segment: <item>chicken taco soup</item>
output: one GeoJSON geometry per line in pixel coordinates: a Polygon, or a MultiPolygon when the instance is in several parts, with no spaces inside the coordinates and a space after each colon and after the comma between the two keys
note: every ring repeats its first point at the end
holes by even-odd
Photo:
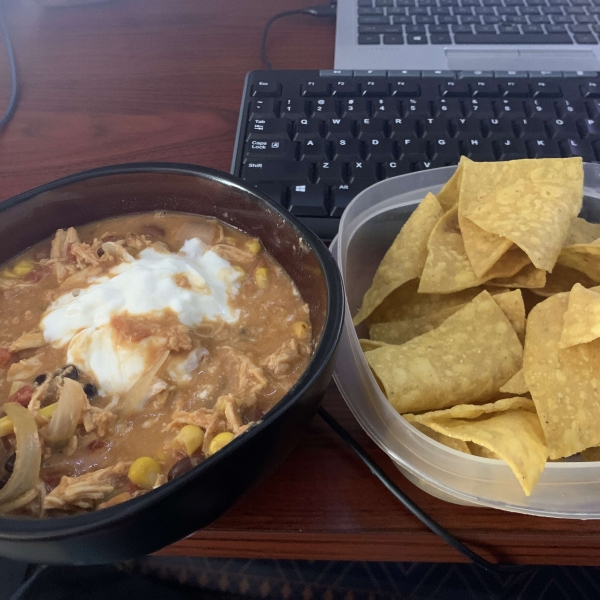
{"type": "Polygon", "coordinates": [[[308,308],[290,277],[265,250],[260,241],[217,220],[188,214],[161,212],[118,217],[59,231],[0,268],[0,513],[41,517],[69,514],[111,506],[140,495],[191,469],[251,427],[287,393],[305,369],[314,350],[308,308]]]}

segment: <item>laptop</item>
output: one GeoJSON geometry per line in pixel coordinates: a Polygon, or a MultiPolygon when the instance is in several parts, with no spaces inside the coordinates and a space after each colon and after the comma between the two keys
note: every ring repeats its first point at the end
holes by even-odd
{"type": "Polygon", "coordinates": [[[335,70],[392,70],[397,69],[467,71],[600,71],[600,0],[338,0],[335,54],[335,70]]]}

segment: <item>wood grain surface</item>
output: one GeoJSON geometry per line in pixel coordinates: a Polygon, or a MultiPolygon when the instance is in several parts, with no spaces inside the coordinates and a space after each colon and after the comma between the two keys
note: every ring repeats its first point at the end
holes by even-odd
{"type": "MultiPolygon", "coordinates": [[[[259,47],[264,22],[277,11],[314,4],[311,0],[123,0],[70,8],[45,8],[30,0],[3,0],[4,11],[17,56],[21,87],[16,117],[0,134],[0,199],[4,199],[48,181],[84,169],[115,163],[142,161],[179,161],[229,171],[244,77],[248,70],[260,68],[259,47]]],[[[212,526],[164,550],[162,554],[237,557],[427,561],[458,561],[462,558],[417,521],[371,475],[317,416],[300,445],[279,469],[212,526]]],[[[447,504],[425,494],[404,479],[387,458],[359,428],[332,383],[324,405],[359,439],[404,491],[449,530],[491,559],[524,563],[598,565],[600,561],[600,523],[545,519],[447,504]]],[[[334,27],[332,20],[295,15],[274,24],[267,49],[275,68],[331,69],[333,61],[334,27]]],[[[9,94],[8,62],[0,47],[0,102],[3,106],[9,94]]]]}

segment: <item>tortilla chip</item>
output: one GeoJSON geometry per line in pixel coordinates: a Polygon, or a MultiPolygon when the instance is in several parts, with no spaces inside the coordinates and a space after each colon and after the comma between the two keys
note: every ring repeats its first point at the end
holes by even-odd
{"type": "Polygon", "coordinates": [[[593,447],[582,451],[580,453],[582,457],[585,461],[590,462],[600,461],[600,447],[593,447]]]}
{"type": "Polygon", "coordinates": [[[472,442],[465,442],[468,448],[472,455],[484,458],[499,460],[502,460],[496,453],[484,447],[479,445],[472,442]]]}
{"type": "Polygon", "coordinates": [[[464,240],[466,252],[477,275],[482,277],[508,249],[512,240],[529,255],[536,267],[551,271],[570,224],[571,218],[577,215],[581,206],[583,173],[581,158],[565,159],[529,159],[491,163],[476,163],[472,161],[465,161],[461,178],[459,205],[459,221],[464,240]],[[564,203],[568,208],[567,212],[559,214],[556,210],[562,201],[554,203],[555,210],[550,210],[544,194],[547,190],[544,186],[565,188],[564,203]],[[514,194],[518,190],[516,186],[526,192],[532,192],[533,204],[514,194]]]}
{"type": "Polygon", "coordinates": [[[575,284],[568,297],[568,307],[564,317],[563,328],[559,344],[559,348],[566,348],[590,342],[600,337],[600,294],[594,291],[585,288],[579,284],[575,284]]]}
{"type": "Polygon", "coordinates": [[[600,339],[565,349],[559,348],[564,318],[568,306],[569,294],[564,293],[552,296],[536,306],[528,317],[523,366],[525,379],[537,409],[550,453],[550,457],[554,459],[573,455],[590,447],[600,445],[600,339]]]}
{"type": "Polygon", "coordinates": [[[484,291],[477,298],[449,317],[436,329],[420,336],[402,345],[390,345],[365,353],[366,360],[381,383],[389,401],[400,414],[439,409],[470,402],[484,402],[492,398],[504,384],[521,368],[523,348],[510,322],[489,294],[484,291]]]}
{"type": "Polygon", "coordinates": [[[520,483],[526,495],[530,495],[544,468],[548,455],[548,450],[545,444],[544,435],[532,400],[516,397],[502,400],[482,406],[456,406],[448,410],[423,414],[416,417],[419,422],[442,434],[468,442],[472,442],[487,449],[498,456],[508,464],[520,483]]]}
{"type": "Polygon", "coordinates": [[[523,369],[521,369],[508,381],[500,388],[499,392],[517,396],[521,396],[530,392],[525,381],[523,369]]]}
{"type": "Polygon", "coordinates": [[[563,247],[558,258],[558,263],[581,272],[590,278],[596,283],[600,282],[600,244],[592,243],[587,244],[577,244],[566,247],[563,247]]]}
{"type": "Polygon", "coordinates": [[[526,255],[516,248],[514,252],[506,253],[505,261],[499,262],[483,277],[478,277],[475,273],[465,251],[462,235],[458,225],[458,210],[455,206],[447,212],[438,222],[434,228],[427,244],[428,253],[418,289],[419,293],[452,293],[480,285],[486,281],[499,277],[509,277],[519,272],[529,261],[526,255]]]}
{"type": "Polygon", "coordinates": [[[461,160],[455,172],[436,196],[444,212],[445,212],[458,205],[460,186],[464,161],[461,160]]]}
{"type": "MultiPolygon", "coordinates": [[[[537,268],[530,263],[515,275],[511,277],[492,279],[486,283],[491,286],[514,288],[539,289],[544,287],[547,279],[547,275],[546,271],[537,268]]],[[[505,256],[501,258],[498,264],[512,251],[511,249],[505,256]]]]}
{"type": "Polygon", "coordinates": [[[429,193],[417,207],[402,228],[385,255],[376,272],[371,286],[364,296],[362,306],[353,321],[356,326],[370,315],[377,306],[393,291],[408,281],[420,277],[427,255],[427,241],[434,226],[442,215],[442,208],[433,194],[429,193]]]}
{"type": "Polygon", "coordinates": [[[369,323],[380,323],[418,318],[433,314],[446,308],[463,305],[469,302],[481,292],[484,288],[472,288],[453,294],[418,294],[419,280],[412,280],[391,293],[373,313],[369,318],[369,323]]]}
{"type": "Polygon", "coordinates": [[[564,246],[568,246],[578,244],[588,244],[600,239],[600,224],[595,223],[591,223],[580,217],[576,217],[571,220],[567,234],[567,235],[563,243],[564,246]]]}
{"type": "Polygon", "coordinates": [[[493,298],[504,313],[513,327],[522,344],[525,336],[525,308],[521,291],[515,290],[513,291],[495,295],[493,298]]]}
{"type": "Polygon", "coordinates": [[[359,341],[363,353],[372,350],[388,345],[385,342],[368,339],[361,338],[359,341]]]}
{"type": "Polygon", "coordinates": [[[523,250],[537,268],[551,272],[561,251],[572,218],[577,216],[582,207],[583,187],[583,171],[581,159],[577,157],[569,159],[544,160],[528,161],[531,166],[530,170],[519,178],[509,179],[510,185],[505,183],[481,199],[476,207],[468,212],[467,218],[484,230],[511,241],[523,250]],[[562,177],[557,177],[557,172],[561,173],[562,177]]]}
{"type": "Polygon", "coordinates": [[[389,344],[403,344],[418,336],[433,330],[443,323],[447,318],[462,308],[463,305],[458,305],[454,307],[449,307],[419,318],[393,322],[372,324],[369,329],[369,333],[371,340],[375,340],[389,344]]]}
{"type": "Polygon", "coordinates": [[[415,415],[407,414],[402,416],[413,426],[427,436],[443,445],[453,449],[468,454],[472,454],[467,444],[462,441],[437,432],[417,421],[415,415]]]}
{"type": "Polygon", "coordinates": [[[543,297],[548,297],[558,293],[567,292],[571,290],[574,285],[578,283],[586,288],[593,287],[596,283],[586,275],[576,270],[557,263],[552,272],[546,275],[546,283],[543,288],[533,289],[531,291],[536,294],[543,297]]]}
{"type": "MultiPolygon", "coordinates": [[[[370,339],[389,344],[403,344],[418,336],[433,330],[443,323],[447,318],[462,308],[465,304],[444,308],[438,311],[419,318],[381,323],[371,324],[369,330],[370,339]]],[[[514,291],[494,294],[494,299],[503,311],[513,326],[520,340],[524,340],[525,310],[520,289],[514,291]]]]}

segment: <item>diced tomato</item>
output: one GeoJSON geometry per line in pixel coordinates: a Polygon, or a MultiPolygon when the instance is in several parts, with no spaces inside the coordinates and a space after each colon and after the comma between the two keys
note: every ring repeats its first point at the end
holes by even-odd
{"type": "Polygon", "coordinates": [[[88,444],[88,449],[91,451],[99,450],[99,449],[108,447],[108,443],[105,441],[100,439],[96,439],[88,444]]]}
{"type": "Polygon", "coordinates": [[[32,397],[35,390],[33,386],[29,385],[26,385],[22,387],[9,397],[8,402],[15,402],[20,404],[23,406],[27,406],[32,397]]]}
{"type": "Polygon", "coordinates": [[[66,249],[66,254],[69,259],[72,263],[76,262],[76,258],[74,254],[71,252],[72,244],[73,243],[68,243],[66,249]]]}
{"type": "Polygon", "coordinates": [[[8,349],[9,348],[0,348],[0,368],[4,369],[8,367],[12,359],[12,355],[8,349]]]}
{"type": "Polygon", "coordinates": [[[24,280],[30,282],[37,282],[41,281],[47,277],[51,272],[50,268],[46,267],[39,267],[34,269],[24,276],[24,280]]]}

